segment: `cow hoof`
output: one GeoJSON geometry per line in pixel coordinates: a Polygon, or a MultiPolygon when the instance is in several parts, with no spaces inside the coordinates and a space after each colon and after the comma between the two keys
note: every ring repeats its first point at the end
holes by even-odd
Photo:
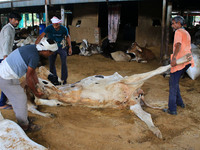
{"type": "Polygon", "coordinates": [[[50,116],[51,118],[55,118],[57,116],[55,114],[51,114],[50,116]]]}
{"type": "Polygon", "coordinates": [[[59,102],[58,104],[57,102],[57,106],[66,106],[70,104],[67,104],[59,102]]]}
{"type": "Polygon", "coordinates": [[[51,118],[55,118],[57,116],[55,114],[49,113],[46,115],[46,117],[51,118]]]}
{"type": "Polygon", "coordinates": [[[162,135],[160,131],[158,132],[155,133],[155,134],[158,138],[162,139],[162,135]]]}
{"type": "Polygon", "coordinates": [[[156,127],[152,127],[150,128],[153,133],[159,138],[162,139],[162,134],[160,130],[156,127]]]}

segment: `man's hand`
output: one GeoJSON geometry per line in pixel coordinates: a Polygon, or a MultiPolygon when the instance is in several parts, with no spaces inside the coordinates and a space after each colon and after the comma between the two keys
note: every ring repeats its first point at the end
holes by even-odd
{"type": "Polygon", "coordinates": [[[9,55],[6,55],[2,58],[4,59],[9,55]]]}
{"type": "Polygon", "coordinates": [[[173,67],[177,65],[176,62],[176,58],[174,57],[172,57],[171,64],[172,68],[173,67]]]}
{"type": "Polygon", "coordinates": [[[181,48],[181,43],[179,42],[175,44],[175,50],[174,50],[171,62],[171,66],[173,67],[177,65],[176,62],[176,58],[181,48]]]}
{"type": "Polygon", "coordinates": [[[72,47],[69,47],[69,49],[68,54],[71,55],[72,55],[72,47]]]}
{"type": "Polygon", "coordinates": [[[30,67],[29,65],[28,67],[26,75],[26,80],[28,88],[29,87],[36,97],[40,97],[44,95],[41,91],[38,90],[36,86],[38,82],[37,73],[36,75],[35,69],[30,67]]]}
{"type": "Polygon", "coordinates": [[[34,93],[35,96],[39,98],[40,98],[45,94],[41,92],[39,92],[38,91],[34,93]]]}

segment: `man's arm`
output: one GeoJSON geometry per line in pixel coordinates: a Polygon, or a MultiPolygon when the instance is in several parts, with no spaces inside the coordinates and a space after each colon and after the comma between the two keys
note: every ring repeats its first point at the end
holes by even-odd
{"type": "Polygon", "coordinates": [[[71,40],[69,33],[68,36],[67,35],[66,40],[69,46],[69,53],[68,51],[69,55],[72,55],[72,51],[71,40]]]}
{"type": "Polygon", "coordinates": [[[4,41],[2,45],[3,51],[3,59],[4,59],[12,52],[13,42],[15,41],[11,41],[12,34],[14,34],[14,31],[12,30],[8,27],[3,31],[2,30],[3,34],[3,39],[2,40],[4,41]]]}
{"type": "Polygon", "coordinates": [[[43,93],[38,91],[37,90],[36,86],[38,82],[38,78],[36,74],[35,69],[34,69],[29,66],[28,67],[26,74],[26,79],[27,85],[31,90],[33,92],[35,96],[40,97],[44,94],[43,93]]]}
{"type": "Polygon", "coordinates": [[[43,32],[38,36],[38,37],[35,42],[35,44],[38,44],[45,35],[47,33],[43,32]]]}
{"type": "Polygon", "coordinates": [[[176,58],[178,53],[179,53],[181,46],[181,42],[180,44],[179,42],[175,44],[175,49],[172,57],[171,64],[172,68],[173,67],[177,65],[176,62],[176,58]]]}

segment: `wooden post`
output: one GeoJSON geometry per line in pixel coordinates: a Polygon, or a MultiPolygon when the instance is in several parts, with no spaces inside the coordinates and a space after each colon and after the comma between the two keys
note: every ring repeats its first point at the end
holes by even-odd
{"type": "Polygon", "coordinates": [[[169,32],[170,22],[172,10],[172,3],[170,2],[168,2],[167,11],[166,27],[166,37],[165,48],[165,52],[164,57],[166,60],[169,56],[168,57],[169,53],[168,55],[169,43],[169,32]]]}
{"type": "Polygon", "coordinates": [[[163,0],[163,7],[162,11],[163,9],[162,14],[162,29],[161,42],[160,56],[161,61],[163,57],[164,47],[164,40],[165,26],[165,20],[166,6],[166,0],[163,0]]]}
{"type": "Polygon", "coordinates": [[[47,27],[49,23],[48,18],[48,13],[47,4],[47,0],[45,0],[45,11],[46,23],[46,27],[47,27]]]}
{"type": "Polygon", "coordinates": [[[66,26],[65,25],[65,10],[63,5],[61,5],[61,17],[62,23],[61,21],[62,25],[66,26]]]}
{"type": "Polygon", "coordinates": [[[32,12],[32,27],[34,27],[34,14],[32,12]]]}
{"type": "Polygon", "coordinates": [[[1,21],[2,15],[0,13],[0,32],[2,28],[2,22],[1,21]]]}

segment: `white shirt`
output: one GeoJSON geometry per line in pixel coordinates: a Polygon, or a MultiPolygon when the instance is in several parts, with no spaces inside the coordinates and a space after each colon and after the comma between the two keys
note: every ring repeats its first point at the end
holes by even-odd
{"type": "Polygon", "coordinates": [[[9,55],[12,51],[13,46],[14,42],[15,32],[15,28],[9,23],[5,25],[2,29],[0,33],[0,59],[4,59],[2,58],[6,55],[9,55]]]}

